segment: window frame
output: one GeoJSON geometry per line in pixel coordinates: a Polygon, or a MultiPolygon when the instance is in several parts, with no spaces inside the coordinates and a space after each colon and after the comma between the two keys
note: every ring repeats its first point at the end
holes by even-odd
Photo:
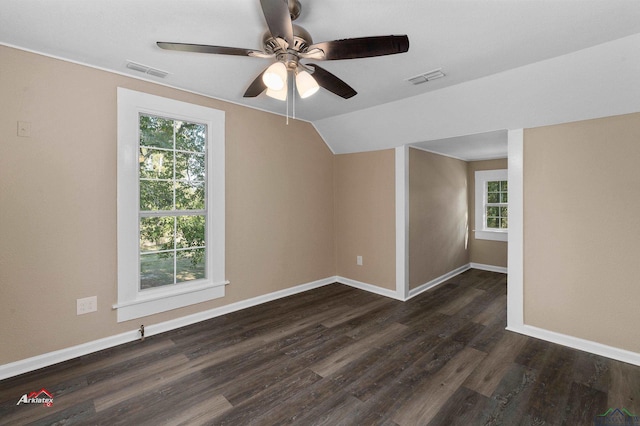
{"type": "Polygon", "coordinates": [[[474,233],[476,239],[499,241],[508,241],[508,229],[501,229],[487,228],[486,223],[487,191],[487,183],[491,181],[508,181],[508,169],[500,169],[498,170],[487,170],[475,171],[475,228],[474,233]]]}
{"type": "Polygon", "coordinates": [[[117,310],[117,321],[121,322],[194,304],[224,296],[226,283],[225,274],[225,139],[224,130],[225,112],[219,110],[118,87],[117,91],[118,139],[117,177],[118,261],[118,302],[112,306],[117,310]],[[138,159],[139,135],[139,118],[140,114],[153,115],[178,120],[201,123],[207,125],[207,150],[206,203],[207,215],[206,246],[206,278],[162,287],[140,290],[139,210],[139,163],[138,159]]]}

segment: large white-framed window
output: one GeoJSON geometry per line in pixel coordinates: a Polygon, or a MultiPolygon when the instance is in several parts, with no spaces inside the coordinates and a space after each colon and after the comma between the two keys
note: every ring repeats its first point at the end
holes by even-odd
{"type": "Polygon", "coordinates": [[[508,241],[508,169],[475,171],[475,239],[481,239],[499,241],[508,241]]]}
{"type": "Polygon", "coordinates": [[[224,112],[209,108],[118,87],[118,175],[117,190],[118,245],[118,300],[114,307],[117,311],[118,322],[129,320],[221,297],[225,295],[225,229],[224,112]]]}

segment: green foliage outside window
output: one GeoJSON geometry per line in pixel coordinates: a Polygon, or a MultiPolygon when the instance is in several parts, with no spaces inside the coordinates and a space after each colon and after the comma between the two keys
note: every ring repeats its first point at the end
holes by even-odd
{"type": "Polygon", "coordinates": [[[206,125],[141,114],[139,121],[139,139],[140,237],[140,289],[151,288],[205,277],[206,181],[206,125]]]}
{"type": "Polygon", "coordinates": [[[486,220],[486,228],[493,229],[508,229],[508,181],[489,181],[487,184],[486,220]]]}

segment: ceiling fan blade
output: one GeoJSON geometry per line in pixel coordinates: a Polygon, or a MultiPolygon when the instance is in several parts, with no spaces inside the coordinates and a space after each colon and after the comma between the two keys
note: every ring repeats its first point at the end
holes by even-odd
{"type": "Polygon", "coordinates": [[[350,59],[371,57],[395,54],[407,52],[409,47],[409,41],[407,35],[390,35],[388,36],[379,36],[343,39],[318,43],[311,45],[308,50],[317,49],[324,51],[324,60],[329,60],[350,59]]]}
{"type": "Polygon", "coordinates": [[[185,43],[163,42],[157,42],[158,47],[169,50],[190,52],[214,54],[234,55],[241,56],[261,56],[265,53],[258,51],[249,49],[229,47],[185,43]]]}
{"type": "Polygon", "coordinates": [[[273,37],[285,40],[289,46],[293,46],[293,28],[287,0],[261,0],[261,6],[270,32],[273,37]]]}
{"type": "Polygon", "coordinates": [[[255,97],[261,94],[267,87],[264,83],[262,77],[266,69],[260,73],[254,80],[247,89],[243,96],[244,97],[255,97]]]}
{"type": "Polygon", "coordinates": [[[345,99],[348,99],[356,95],[357,93],[354,89],[338,77],[326,70],[314,64],[306,64],[304,65],[313,67],[314,71],[312,76],[320,86],[345,99]]]}

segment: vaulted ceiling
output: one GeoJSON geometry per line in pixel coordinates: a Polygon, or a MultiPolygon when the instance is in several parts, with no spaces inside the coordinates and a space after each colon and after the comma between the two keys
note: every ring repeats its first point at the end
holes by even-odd
{"type": "MultiPolygon", "coordinates": [[[[322,66],[351,85],[359,94],[346,100],[322,89],[312,97],[295,102],[295,117],[313,122],[334,152],[350,152],[432,140],[439,132],[403,136],[402,127],[396,141],[370,130],[372,117],[401,125],[417,99],[426,99],[442,90],[640,33],[640,2],[633,0],[350,0],[302,0],[302,13],[295,23],[309,31],[315,42],[376,35],[407,34],[411,43],[408,53],[381,57],[322,62],[322,66]],[[442,69],[446,77],[413,86],[407,79],[435,69],[442,69]],[[337,135],[361,139],[356,144],[337,135]]],[[[1,0],[0,43],[141,78],[279,114],[287,113],[286,104],[263,95],[256,98],[243,98],[243,94],[252,80],[270,63],[270,59],[167,51],[156,47],[156,40],[262,49],[261,40],[267,26],[258,0],[1,0]],[[164,79],[126,68],[127,60],[168,72],[164,79]]],[[[441,136],[462,136],[448,132],[441,136]]]]}

